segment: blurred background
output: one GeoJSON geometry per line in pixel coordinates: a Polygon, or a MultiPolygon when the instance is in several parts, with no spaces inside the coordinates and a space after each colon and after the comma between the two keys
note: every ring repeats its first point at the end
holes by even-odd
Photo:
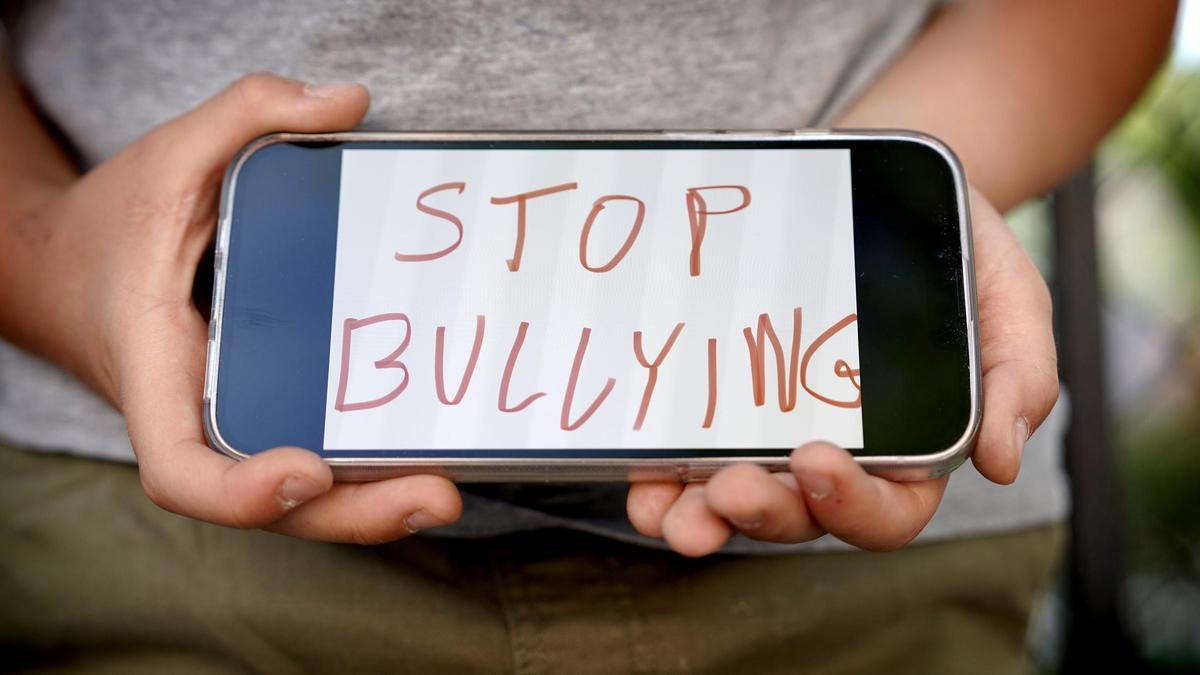
{"type": "MultiPolygon", "coordinates": [[[[1079,420],[1085,425],[1105,425],[1114,454],[1115,537],[1123,559],[1115,578],[1116,614],[1136,659],[1138,672],[1200,672],[1200,0],[1183,0],[1171,55],[1140,102],[1104,144],[1093,166],[1095,226],[1107,418],[1079,420]]],[[[1038,673],[1061,672],[1073,613],[1082,611],[1070,592],[1070,562],[1065,562],[1059,585],[1031,626],[1029,640],[1038,673]]],[[[1056,268],[1063,268],[1061,251],[1056,265],[1054,196],[1027,204],[1011,214],[1010,221],[1054,287],[1056,268]]]]}

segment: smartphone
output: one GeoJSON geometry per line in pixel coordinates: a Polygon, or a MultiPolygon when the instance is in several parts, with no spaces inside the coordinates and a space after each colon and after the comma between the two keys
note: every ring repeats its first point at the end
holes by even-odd
{"type": "Polygon", "coordinates": [[[344,480],[367,480],[409,473],[437,473],[461,481],[702,480],[729,463],[751,462],[782,471],[793,448],[817,438],[846,446],[868,470],[898,480],[923,479],[952,471],[973,447],[980,419],[981,397],[971,239],[964,175],[951,150],[931,136],[909,131],[658,132],[272,134],[240,151],[226,172],[220,205],[204,403],[211,447],[239,459],[281,444],[316,450],[344,480]]]}

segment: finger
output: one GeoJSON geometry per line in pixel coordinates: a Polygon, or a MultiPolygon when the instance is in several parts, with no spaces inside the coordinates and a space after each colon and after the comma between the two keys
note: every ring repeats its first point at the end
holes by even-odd
{"type": "Polygon", "coordinates": [[[122,374],[117,399],[124,414],[139,466],[139,472],[146,494],[158,505],[170,511],[210,522],[237,527],[260,527],[274,521],[291,509],[326,492],[332,483],[331,469],[316,454],[296,448],[285,448],[259,453],[239,463],[205,446],[201,419],[205,337],[205,324],[187,302],[160,305],[140,318],[143,328],[130,333],[124,345],[127,358],[116,363],[122,374]]]}
{"type": "Polygon", "coordinates": [[[119,384],[109,393],[125,415],[147,494],[158,504],[172,511],[212,522],[241,527],[260,527],[328,491],[333,479],[329,468],[317,455],[294,448],[259,453],[241,463],[219,456],[204,445],[200,415],[206,326],[190,303],[190,275],[176,271],[191,269],[212,227],[209,179],[226,164],[239,147],[255,137],[274,130],[321,131],[354,126],[366,111],[369,96],[360,85],[318,88],[270,75],[246,77],[189,113],[161,126],[91,176],[96,185],[105,186],[104,176],[121,176],[132,165],[132,176],[144,177],[145,192],[128,198],[159,236],[134,238],[145,249],[141,259],[163,262],[130,287],[141,293],[158,293],[149,303],[129,302],[121,306],[121,327],[112,346],[110,371],[121,376],[105,378],[119,384]],[[196,227],[170,228],[162,225],[180,223],[196,227]]]}
{"type": "Polygon", "coordinates": [[[923,529],[933,515],[943,494],[948,476],[926,481],[905,483],[893,482],[868,474],[847,451],[827,443],[811,443],[797,449],[791,456],[790,469],[795,475],[813,520],[830,533],[849,544],[870,550],[892,550],[907,544],[923,529]]]}
{"type": "Polygon", "coordinates": [[[717,551],[735,532],[727,521],[714,513],[708,508],[705,497],[705,485],[701,483],[691,483],[685,488],[680,496],[664,515],[661,527],[664,540],[675,551],[688,557],[699,557],[717,551]]]}
{"type": "Polygon", "coordinates": [[[1045,370],[1046,366],[1025,360],[1012,360],[995,366],[987,371],[984,377],[984,413],[981,428],[972,462],[983,476],[999,484],[1010,484],[1017,478],[1025,444],[1036,428],[1044,420],[1057,397],[1059,382],[1056,375],[1045,370]]]}
{"type": "MultiPolygon", "coordinates": [[[[335,541],[371,543],[393,540],[417,530],[457,520],[462,507],[458,492],[448,480],[433,476],[413,476],[367,485],[333,485],[332,470],[317,454],[297,448],[279,448],[255,454],[239,462],[221,455],[204,445],[200,418],[203,357],[203,323],[190,308],[182,308],[182,317],[148,316],[147,325],[184,325],[179,333],[137,335],[141,342],[130,346],[138,361],[121,380],[123,404],[145,491],[156,504],[172,512],[213,523],[242,528],[266,527],[297,536],[335,541]]],[[[165,305],[157,311],[170,313],[165,305]]]]}
{"type": "Polygon", "coordinates": [[[631,484],[627,499],[627,513],[633,528],[647,537],[662,538],[662,519],[684,490],[684,484],[667,482],[645,482],[631,484]]]}
{"type": "Polygon", "coordinates": [[[278,131],[307,132],[324,132],[350,129],[360,122],[369,105],[369,93],[363,85],[352,83],[313,85],[267,73],[255,73],[241,78],[194,109],[167,123],[151,134],[169,137],[172,160],[177,163],[181,157],[206,165],[222,168],[241,147],[259,136],[278,131]]]}
{"type": "Polygon", "coordinates": [[[292,511],[268,528],[275,532],[312,539],[367,545],[385,543],[405,537],[418,531],[454,522],[460,517],[462,510],[461,496],[452,482],[440,476],[416,475],[369,483],[341,483],[334,486],[327,494],[292,511]]]}
{"type": "Polygon", "coordinates": [[[981,367],[983,371],[984,406],[982,425],[973,456],[974,464],[984,476],[998,483],[1011,483],[1017,476],[1025,441],[1047,416],[1057,399],[1059,388],[1056,354],[1052,329],[1052,309],[1050,296],[1042,277],[1009,228],[981,195],[973,194],[973,221],[976,234],[976,261],[978,288],[981,367]]]}
{"type": "Polygon", "coordinates": [[[257,454],[240,462],[219,455],[205,445],[185,440],[167,449],[169,453],[162,460],[140,461],[139,473],[145,492],[154,503],[169,511],[208,522],[238,528],[257,528],[269,525],[296,507],[329,491],[333,483],[332,472],[315,453],[298,448],[279,448],[257,454]]]}
{"type": "Polygon", "coordinates": [[[709,481],[704,492],[708,508],[715,514],[725,519],[745,535],[759,540],[784,543],[796,543],[817,538],[825,533],[812,519],[794,477],[790,474],[772,474],[761,467],[748,464],[740,464],[723,468],[709,481]]]}

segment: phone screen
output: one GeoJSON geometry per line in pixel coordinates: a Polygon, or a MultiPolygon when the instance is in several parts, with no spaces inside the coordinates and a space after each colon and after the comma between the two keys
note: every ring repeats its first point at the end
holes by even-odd
{"type": "Polygon", "coordinates": [[[863,447],[863,428],[850,149],[378,149],[342,150],[323,439],[325,449],[650,449],[791,447],[800,439],[825,439],[846,447],[863,447]]]}
{"type": "Polygon", "coordinates": [[[910,138],[608,137],[591,138],[427,137],[269,142],[244,157],[227,184],[224,234],[218,238],[208,423],[215,445],[246,453],[286,444],[315,449],[328,458],[623,458],[783,457],[803,442],[828,439],[864,456],[922,455],[952,447],[971,431],[979,395],[970,335],[968,233],[961,175],[938,146],[910,138]]]}

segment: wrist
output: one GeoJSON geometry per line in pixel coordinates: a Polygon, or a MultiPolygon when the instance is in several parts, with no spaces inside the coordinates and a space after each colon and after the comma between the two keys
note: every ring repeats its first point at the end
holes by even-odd
{"type": "Polygon", "coordinates": [[[27,351],[57,364],[111,401],[111,388],[104,383],[106,379],[96,367],[101,364],[85,336],[94,333],[88,328],[82,294],[88,285],[84,279],[86,260],[76,259],[65,244],[71,233],[55,222],[57,206],[68,187],[49,181],[28,181],[12,193],[20,193],[20,200],[6,200],[0,212],[0,250],[5,252],[0,268],[0,337],[27,351]]]}

